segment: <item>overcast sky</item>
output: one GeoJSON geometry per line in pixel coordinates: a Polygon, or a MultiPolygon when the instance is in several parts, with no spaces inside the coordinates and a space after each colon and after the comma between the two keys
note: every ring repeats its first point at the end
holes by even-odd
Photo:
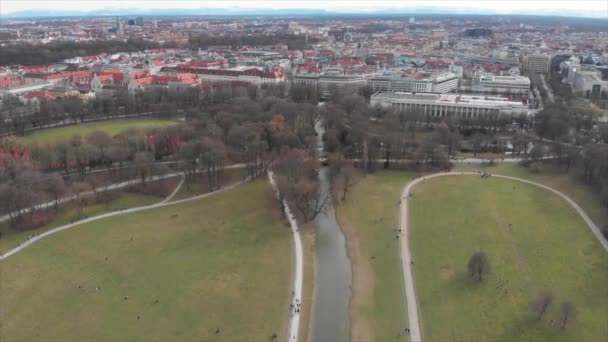
{"type": "Polygon", "coordinates": [[[559,12],[563,15],[568,15],[602,17],[608,17],[608,0],[487,0],[483,1],[439,0],[429,0],[425,1],[413,0],[302,0],[237,0],[233,1],[221,0],[118,0],[0,0],[0,13],[4,15],[25,10],[48,10],[52,11],[71,10],[79,10],[83,11],[105,9],[169,9],[215,8],[250,9],[260,8],[269,9],[322,9],[340,12],[367,12],[381,9],[394,8],[405,9],[415,7],[435,7],[447,10],[464,10],[469,9],[473,13],[490,11],[501,14],[546,14],[559,12]]]}

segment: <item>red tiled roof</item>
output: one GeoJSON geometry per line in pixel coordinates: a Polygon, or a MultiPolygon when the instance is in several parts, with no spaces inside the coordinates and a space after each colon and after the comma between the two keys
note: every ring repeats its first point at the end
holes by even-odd
{"type": "Polygon", "coordinates": [[[21,84],[21,82],[17,79],[0,79],[0,88],[8,88],[21,84]]]}
{"type": "Polygon", "coordinates": [[[28,98],[52,98],[52,96],[46,91],[30,91],[23,97],[28,98]]]}
{"type": "Polygon", "coordinates": [[[341,66],[344,67],[351,67],[365,65],[363,64],[366,64],[359,60],[345,59],[341,60],[337,60],[336,63],[336,64],[341,66]]]}
{"type": "Polygon", "coordinates": [[[111,74],[100,74],[102,75],[97,75],[97,79],[103,84],[106,84],[111,82],[112,80],[113,82],[113,75],[111,74]]]}
{"type": "Polygon", "coordinates": [[[252,68],[244,70],[213,69],[201,68],[193,68],[177,66],[173,69],[179,72],[195,74],[220,75],[231,76],[236,77],[241,76],[257,76],[263,78],[280,78],[284,76],[284,72],[283,68],[279,67],[274,68],[270,71],[266,72],[260,70],[256,68],[252,68]]]}

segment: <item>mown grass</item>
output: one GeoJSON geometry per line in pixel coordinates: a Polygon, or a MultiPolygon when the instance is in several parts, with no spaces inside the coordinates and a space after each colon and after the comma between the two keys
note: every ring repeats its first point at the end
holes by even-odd
{"type": "MultiPolygon", "coordinates": [[[[359,180],[345,201],[336,206],[336,213],[341,226],[347,235],[350,256],[353,263],[354,285],[353,302],[351,303],[351,315],[359,316],[353,319],[364,319],[372,331],[368,333],[367,337],[379,341],[388,341],[405,339],[404,330],[407,325],[407,313],[405,307],[405,302],[399,240],[395,239],[400,220],[399,201],[404,185],[415,177],[414,173],[399,171],[380,171],[359,180]],[[356,307],[352,306],[356,302],[356,307]]],[[[352,327],[355,332],[358,327],[352,327]]]]}
{"type": "Polygon", "coordinates": [[[453,170],[458,171],[463,170],[467,171],[480,170],[494,173],[522,178],[538,182],[556,189],[562,192],[580,205],[598,226],[602,227],[608,223],[608,210],[601,204],[601,200],[596,190],[589,185],[582,182],[573,174],[566,173],[563,168],[558,168],[554,165],[550,163],[544,163],[541,171],[537,173],[530,172],[529,169],[519,164],[498,164],[494,166],[464,165],[457,164],[453,170]]]}
{"type": "MultiPolygon", "coordinates": [[[[73,202],[68,207],[63,208],[52,221],[45,225],[34,229],[22,230],[11,228],[9,222],[0,223],[0,253],[4,253],[11,249],[16,247],[30,236],[34,234],[38,235],[52,229],[78,220],[78,209],[73,202]]],[[[83,208],[82,213],[83,218],[95,216],[118,210],[152,204],[161,200],[160,197],[130,193],[123,193],[117,198],[108,202],[107,204],[103,203],[87,206],[83,208]]]]}
{"type": "Polygon", "coordinates": [[[0,323],[0,340],[123,341],[265,341],[275,332],[279,335],[278,340],[286,340],[293,259],[291,231],[282,223],[278,207],[267,182],[257,181],[227,192],[200,200],[133,214],[108,218],[50,236],[0,263],[0,323]]]}
{"type": "MultiPolygon", "coordinates": [[[[496,178],[483,179],[475,176],[452,176],[425,181],[413,189],[415,195],[410,204],[410,243],[415,261],[414,272],[424,340],[431,341],[596,341],[608,337],[608,289],[608,255],[577,213],[564,200],[549,192],[530,185],[496,178]],[[469,256],[481,249],[488,254],[492,268],[489,278],[482,284],[472,282],[466,275],[466,266],[469,256]],[[532,313],[531,304],[537,295],[546,290],[554,291],[556,303],[544,321],[538,321],[532,313]],[[565,301],[573,301],[578,311],[576,321],[565,331],[559,331],[558,306],[565,301]]],[[[505,174],[509,171],[529,179],[522,170],[509,166],[492,172],[505,174]]],[[[552,178],[546,178],[546,182],[557,182],[552,178]]],[[[571,187],[562,183],[563,188],[571,187]]]]}
{"type": "Polygon", "coordinates": [[[89,134],[95,131],[103,131],[112,136],[116,135],[130,128],[141,129],[163,127],[167,127],[178,123],[172,120],[150,119],[121,119],[115,120],[97,122],[51,129],[44,129],[22,137],[18,137],[17,141],[25,145],[42,144],[53,143],[58,140],[64,139],[68,139],[75,135],[79,135],[84,138],[89,134]]]}

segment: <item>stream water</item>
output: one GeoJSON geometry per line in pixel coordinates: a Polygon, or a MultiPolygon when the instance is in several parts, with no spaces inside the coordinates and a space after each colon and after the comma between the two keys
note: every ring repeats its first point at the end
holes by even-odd
{"type": "MultiPolygon", "coordinates": [[[[329,196],[324,211],[316,217],[319,228],[316,243],[316,260],[314,322],[314,342],[340,342],[349,340],[349,316],[348,309],[351,296],[352,275],[351,262],[347,256],[345,236],[337,222],[334,209],[332,205],[330,193],[330,171],[329,167],[323,167],[319,173],[321,190],[319,195],[323,198],[329,196]]],[[[322,121],[316,125],[317,137],[317,144],[320,156],[324,156],[322,138],[324,131],[322,121]]]]}

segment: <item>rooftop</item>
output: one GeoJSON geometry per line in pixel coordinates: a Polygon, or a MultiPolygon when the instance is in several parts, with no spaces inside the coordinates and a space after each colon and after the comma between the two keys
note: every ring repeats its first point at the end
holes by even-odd
{"type": "Polygon", "coordinates": [[[438,104],[463,104],[480,105],[494,107],[523,107],[527,108],[527,102],[524,100],[519,100],[507,97],[470,94],[464,94],[448,93],[444,94],[428,93],[393,92],[392,92],[378,92],[371,97],[378,100],[384,99],[401,100],[415,100],[438,104]]]}

